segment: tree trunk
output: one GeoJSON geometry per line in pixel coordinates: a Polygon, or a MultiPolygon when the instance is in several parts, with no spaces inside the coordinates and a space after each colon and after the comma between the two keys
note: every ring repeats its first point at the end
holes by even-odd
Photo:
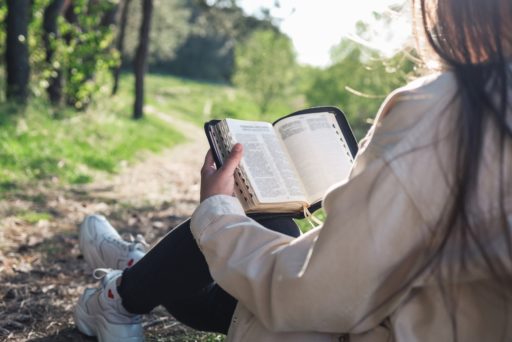
{"type": "Polygon", "coordinates": [[[143,0],[143,16],[139,36],[139,42],[134,60],[135,86],[135,94],[134,113],[133,115],[134,119],[139,119],[143,117],[144,91],[144,76],[147,66],[147,58],[149,43],[149,36],[153,5],[152,0],[143,0]]]}
{"type": "Polygon", "coordinates": [[[53,0],[44,11],[43,23],[44,35],[44,42],[46,53],[46,61],[50,66],[52,72],[47,90],[49,98],[52,104],[57,105],[61,102],[62,96],[62,77],[61,66],[54,66],[55,40],[59,38],[59,34],[57,22],[57,19],[64,5],[64,0],[53,0]]]}
{"type": "Polygon", "coordinates": [[[72,24],[76,24],[78,22],[78,18],[75,12],[74,11],[74,5],[72,1],[73,0],[66,0],[65,3],[63,13],[64,11],[64,17],[68,23],[72,24]]]}
{"type": "Polygon", "coordinates": [[[30,71],[29,62],[28,39],[27,33],[28,29],[28,24],[30,13],[31,0],[7,0],[7,7],[8,11],[6,19],[6,56],[5,54],[7,79],[6,95],[7,99],[10,99],[25,103],[28,96],[28,86],[30,71]]]}
{"type": "Polygon", "coordinates": [[[118,51],[120,56],[120,60],[119,64],[114,68],[113,73],[114,82],[112,90],[112,95],[116,94],[118,89],[120,74],[122,65],[124,50],[124,39],[126,30],[126,26],[128,18],[128,14],[129,6],[131,0],[125,0],[123,4],[122,12],[119,25],[119,33],[117,38],[116,47],[118,51]]]}

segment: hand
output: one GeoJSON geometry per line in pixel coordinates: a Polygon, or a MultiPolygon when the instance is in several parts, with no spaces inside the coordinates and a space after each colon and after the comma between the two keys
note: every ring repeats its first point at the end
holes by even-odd
{"type": "Polygon", "coordinates": [[[234,173],[241,160],[243,152],[242,144],[235,144],[231,152],[220,169],[217,170],[216,168],[211,150],[209,150],[205,158],[204,164],[201,170],[201,179],[200,202],[211,196],[222,194],[232,196],[234,192],[234,173]]]}

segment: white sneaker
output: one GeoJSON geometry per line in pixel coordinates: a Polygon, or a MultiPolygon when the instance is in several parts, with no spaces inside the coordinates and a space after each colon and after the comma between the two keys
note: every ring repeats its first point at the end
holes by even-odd
{"type": "Polygon", "coordinates": [[[130,242],[123,240],[116,230],[110,224],[105,217],[98,215],[91,215],[86,217],[80,225],[79,242],[79,246],[85,260],[91,269],[102,268],[116,269],[123,270],[130,267],[142,258],[145,254],[145,248],[147,245],[142,236],[139,235],[130,242]]]}
{"type": "Polygon", "coordinates": [[[98,289],[87,288],[80,298],[75,309],[74,316],[75,323],[79,331],[89,336],[96,336],[100,342],[108,342],[121,341],[136,342],[144,340],[143,328],[141,322],[141,316],[127,312],[122,305],[120,297],[117,290],[117,281],[123,272],[119,270],[113,270],[99,269],[94,271],[94,276],[98,279],[102,279],[102,284],[98,289]]]}

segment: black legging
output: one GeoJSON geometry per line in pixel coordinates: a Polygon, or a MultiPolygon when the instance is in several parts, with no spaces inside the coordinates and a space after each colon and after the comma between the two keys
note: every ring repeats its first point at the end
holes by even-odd
{"type": "MultiPolygon", "coordinates": [[[[190,221],[189,219],[172,230],[160,241],[137,263],[123,272],[121,284],[118,289],[124,307],[130,312],[138,314],[148,313],[158,305],[162,305],[179,321],[195,329],[226,334],[228,330],[237,301],[214,282],[211,276],[205,259],[198,247],[190,231],[190,221]]],[[[258,222],[269,229],[280,232],[287,235],[296,237],[300,235],[300,231],[292,219],[287,217],[257,219],[258,222]]]]}

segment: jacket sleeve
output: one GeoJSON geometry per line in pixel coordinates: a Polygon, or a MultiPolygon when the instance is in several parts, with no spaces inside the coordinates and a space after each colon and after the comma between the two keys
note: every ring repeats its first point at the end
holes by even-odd
{"type": "Polygon", "coordinates": [[[240,301],[269,329],[277,331],[361,332],[378,325],[407,293],[407,289],[401,289],[405,274],[411,273],[418,265],[420,245],[424,240],[418,212],[390,168],[382,161],[376,158],[348,182],[330,191],[323,202],[328,217],[323,225],[295,239],[266,229],[247,217],[237,199],[229,196],[214,196],[204,201],[193,214],[191,228],[196,240],[206,259],[213,277],[224,289],[240,301]]]}

